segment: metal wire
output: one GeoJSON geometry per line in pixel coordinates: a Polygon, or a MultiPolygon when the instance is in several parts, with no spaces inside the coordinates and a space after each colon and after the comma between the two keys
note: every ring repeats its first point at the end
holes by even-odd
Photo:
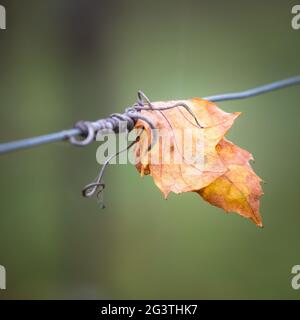
{"type": "Polygon", "coordinates": [[[52,142],[61,141],[69,139],[71,137],[77,136],[81,134],[82,134],[81,130],[75,128],[72,129],[66,130],[50,134],[38,136],[36,137],[24,139],[0,144],[0,154],[2,154],[22,149],[29,148],[52,142]]]}
{"type": "MultiPolygon", "coordinates": [[[[66,130],[55,133],[39,136],[22,140],[19,140],[0,144],[0,154],[4,154],[10,152],[22,149],[29,148],[52,142],[67,140],[73,137],[82,136],[85,132],[79,127],[66,130]]],[[[300,84],[300,75],[293,77],[289,78],[275,82],[251,89],[245,91],[229,93],[218,95],[209,96],[204,98],[205,99],[214,102],[233,100],[248,98],[272,91],[284,88],[290,86],[300,84]]]]}
{"type": "Polygon", "coordinates": [[[244,91],[224,94],[211,96],[204,98],[210,101],[215,102],[231,100],[234,100],[248,98],[254,96],[255,96],[268,92],[284,88],[290,86],[300,84],[300,75],[293,77],[289,78],[268,84],[258,87],[244,91]]]}

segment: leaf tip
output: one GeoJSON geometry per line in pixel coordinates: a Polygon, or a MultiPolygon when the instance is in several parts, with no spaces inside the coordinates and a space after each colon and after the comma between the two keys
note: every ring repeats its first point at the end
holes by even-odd
{"type": "Polygon", "coordinates": [[[265,227],[261,221],[259,222],[255,222],[256,226],[260,228],[260,229],[264,229],[265,227]]]}

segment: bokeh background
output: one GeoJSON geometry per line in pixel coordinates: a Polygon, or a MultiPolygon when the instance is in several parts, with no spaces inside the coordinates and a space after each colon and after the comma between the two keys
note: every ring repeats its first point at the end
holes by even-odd
{"type": "MultiPolygon", "coordinates": [[[[249,221],[233,214],[228,214],[206,203],[195,194],[172,195],[165,201],[150,177],[141,178],[132,165],[111,165],[106,172],[105,210],[100,210],[96,202],[81,197],[81,187],[92,180],[98,171],[96,156],[97,142],[82,150],[61,142],[0,157],[0,263],[7,269],[7,291],[0,291],[0,299],[77,299],[164,299],[299,299],[300,292],[291,288],[291,267],[300,263],[299,161],[300,157],[299,138],[300,86],[241,101],[219,103],[227,112],[242,111],[243,115],[236,121],[228,136],[234,142],[252,152],[255,157],[254,169],[266,182],[261,207],[265,229],[259,229],[249,221]]],[[[300,73],[300,32],[291,28],[291,7],[299,1],[131,1],[62,0],[40,1],[1,1],[7,11],[7,30],[0,32],[0,141],[22,138],[69,128],[79,119],[97,119],[122,110],[135,101],[137,89],[141,89],[153,100],[188,98],[245,89],[300,73]]]]}

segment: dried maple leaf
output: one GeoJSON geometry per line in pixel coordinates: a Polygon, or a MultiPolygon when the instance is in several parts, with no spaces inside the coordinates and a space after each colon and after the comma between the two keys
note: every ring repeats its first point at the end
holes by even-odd
{"type": "MultiPolygon", "coordinates": [[[[179,193],[198,190],[208,185],[218,177],[224,174],[227,169],[219,157],[216,150],[216,146],[231,126],[239,113],[227,113],[216,107],[216,105],[208,101],[196,98],[191,100],[183,100],[182,103],[188,105],[201,124],[205,128],[201,128],[196,124],[192,115],[185,109],[180,107],[161,111],[142,111],[142,114],[151,120],[157,129],[160,135],[160,139],[150,152],[147,152],[149,138],[151,134],[150,129],[146,128],[147,132],[142,135],[136,149],[136,155],[140,158],[137,167],[142,175],[151,173],[155,183],[167,198],[169,192],[179,193]],[[192,148],[197,144],[202,144],[205,151],[203,163],[192,164],[183,157],[182,152],[182,138],[189,128],[191,141],[185,144],[185,149],[192,148]],[[162,158],[172,160],[163,162],[162,158]],[[173,159],[177,159],[179,163],[174,163],[173,159]],[[167,141],[169,145],[163,145],[167,141]],[[157,161],[150,161],[154,159],[157,161]]],[[[154,102],[152,107],[171,106],[180,101],[168,101],[166,102],[154,102]]],[[[144,124],[140,121],[136,124],[136,128],[141,128],[144,124]]]]}
{"type": "Polygon", "coordinates": [[[159,102],[152,103],[153,110],[141,110],[142,114],[150,120],[158,130],[159,137],[158,141],[150,151],[148,149],[151,132],[150,128],[141,121],[137,122],[136,129],[145,128],[136,146],[135,153],[137,161],[136,166],[141,175],[151,174],[158,188],[162,191],[165,197],[171,192],[178,193],[194,191],[199,193],[206,200],[212,204],[222,208],[227,211],[234,211],[253,220],[257,225],[261,225],[261,220],[258,210],[259,202],[258,198],[262,193],[260,186],[260,179],[255,175],[248,162],[252,156],[246,151],[235,146],[223,138],[226,133],[240,113],[227,113],[218,108],[214,103],[198,98],[188,100],[159,102]],[[188,161],[185,155],[197,153],[202,155],[202,161],[188,161]],[[176,104],[188,107],[178,107],[165,110],[154,110],[162,107],[167,108],[176,104]],[[189,131],[188,139],[183,139],[188,129],[189,131]],[[194,115],[202,127],[197,124],[193,115],[194,115]],[[230,184],[229,180],[235,182],[230,184]]]}

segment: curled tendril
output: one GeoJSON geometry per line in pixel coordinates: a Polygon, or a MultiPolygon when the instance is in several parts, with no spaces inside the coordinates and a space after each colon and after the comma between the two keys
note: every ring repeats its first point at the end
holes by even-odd
{"type": "Polygon", "coordinates": [[[94,181],[86,185],[82,190],[82,195],[89,198],[93,196],[96,192],[97,193],[97,197],[103,208],[105,207],[103,203],[100,199],[99,197],[102,193],[105,188],[105,184],[103,181],[105,170],[111,160],[115,157],[119,155],[119,154],[128,150],[140,140],[140,133],[134,141],[124,148],[120,150],[116,153],[112,155],[104,162],[98,175],[94,181]]]}

